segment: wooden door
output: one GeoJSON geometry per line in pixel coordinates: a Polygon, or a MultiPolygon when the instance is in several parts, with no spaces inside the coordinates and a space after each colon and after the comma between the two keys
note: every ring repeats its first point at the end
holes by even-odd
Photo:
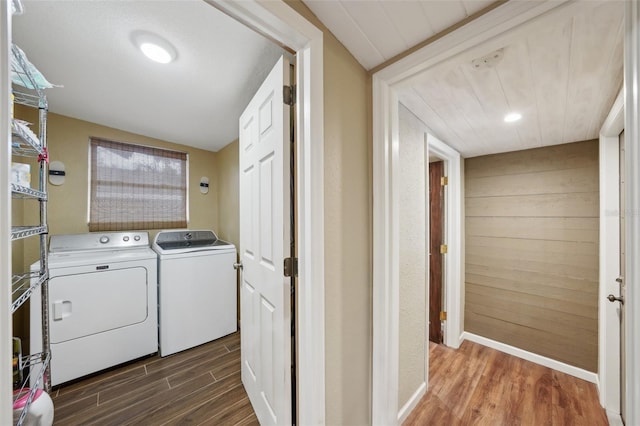
{"type": "Polygon", "coordinates": [[[444,174],[444,161],[429,163],[429,184],[430,206],[429,223],[430,241],[429,288],[429,340],[439,344],[443,342],[442,324],[440,318],[443,302],[443,256],[441,253],[441,247],[444,243],[444,193],[441,181],[444,174]]]}
{"type": "Polygon", "coordinates": [[[291,314],[290,279],[284,277],[283,262],[290,252],[289,139],[290,107],[283,102],[283,86],[289,85],[289,62],[282,57],[270,73],[240,118],[240,250],[243,267],[241,283],[241,369],[242,381],[261,425],[282,425],[291,424],[291,314]]]}

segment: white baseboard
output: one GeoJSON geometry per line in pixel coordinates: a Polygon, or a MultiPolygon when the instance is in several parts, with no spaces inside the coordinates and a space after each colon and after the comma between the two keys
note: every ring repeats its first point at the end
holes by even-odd
{"type": "Polygon", "coordinates": [[[621,415],[619,413],[615,413],[608,410],[606,410],[606,413],[609,423],[610,426],[624,426],[624,424],[622,421],[621,415]]]}
{"type": "Polygon", "coordinates": [[[462,340],[468,340],[500,351],[535,363],[570,375],[598,385],[598,378],[597,374],[568,364],[515,347],[490,339],[467,332],[463,332],[462,340]]]}
{"type": "Polygon", "coordinates": [[[426,382],[423,382],[417,389],[404,406],[399,410],[398,415],[398,424],[402,424],[417,405],[426,392],[427,386],[426,382]]]}

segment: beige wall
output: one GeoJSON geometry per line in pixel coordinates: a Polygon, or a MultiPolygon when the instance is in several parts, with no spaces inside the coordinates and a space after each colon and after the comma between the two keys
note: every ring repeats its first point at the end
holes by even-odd
{"type": "Polygon", "coordinates": [[[239,251],[239,147],[238,139],[216,153],[216,172],[218,187],[218,198],[217,202],[218,212],[218,227],[216,228],[219,238],[233,243],[239,251]]]}
{"type": "Polygon", "coordinates": [[[370,79],[364,69],[310,11],[300,0],[286,2],[324,32],[324,93],[325,237],[325,308],[326,423],[330,425],[361,425],[370,423],[372,318],[371,226],[371,175],[370,138],[371,118],[370,79]]]}
{"type": "MultiPolygon", "coordinates": [[[[68,117],[50,113],[47,122],[50,159],[65,163],[66,179],[62,186],[49,185],[48,221],[50,234],[84,233],[88,231],[87,217],[88,183],[88,159],[89,137],[94,136],[112,140],[172,149],[189,153],[189,200],[190,218],[188,227],[192,229],[200,228],[217,230],[218,225],[217,194],[216,154],[212,152],[166,142],[68,117]],[[199,190],[199,182],[202,175],[210,178],[210,192],[204,196],[199,190]]],[[[38,245],[36,239],[29,239],[24,242],[24,263],[27,268],[38,256],[38,245]]],[[[32,122],[37,122],[37,110],[16,106],[16,116],[32,122]]],[[[24,208],[24,223],[38,223],[37,208],[24,208]]],[[[32,172],[32,181],[35,186],[36,174],[32,172]]],[[[151,230],[151,236],[155,235],[157,230],[151,230]]]]}
{"type": "Polygon", "coordinates": [[[501,342],[591,371],[597,371],[599,212],[598,141],[587,141],[563,145],[473,158],[465,160],[466,250],[465,330],[501,342]]]}
{"type": "Polygon", "coordinates": [[[428,247],[426,199],[427,188],[426,183],[426,144],[425,140],[426,126],[406,108],[401,105],[399,112],[399,130],[400,144],[399,161],[400,179],[399,183],[400,191],[400,224],[399,235],[400,241],[399,264],[400,275],[399,300],[399,374],[398,407],[402,408],[425,380],[425,359],[427,347],[427,257],[428,247]]]}

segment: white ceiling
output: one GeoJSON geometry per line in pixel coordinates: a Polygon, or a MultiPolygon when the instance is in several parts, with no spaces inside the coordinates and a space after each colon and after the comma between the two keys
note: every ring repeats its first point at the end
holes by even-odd
{"type": "MultiPolygon", "coordinates": [[[[237,118],[282,50],[200,0],[164,1],[101,1],[93,0],[47,1],[25,0],[26,14],[14,18],[14,39],[53,83],[65,85],[64,89],[49,89],[50,108],[54,112],[161,139],[216,151],[237,137],[237,118]],[[169,65],[154,64],[140,54],[131,40],[131,33],[142,30],[153,32],[170,41],[178,49],[178,61],[169,65]]],[[[467,157],[596,138],[601,125],[622,83],[622,23],[624,2],[600,1],[579,2],[578,15],[551,14],[478,46],[428,70],[404,86],[400,93],[401,101],[422,118],[434,134],[467,157]],[[500,48],[504,58],[493,67],[475,69],[471,62],[500,48]],[[501,118],[512,109],[523,113],[523,120],[507,126],[501,118]]],[[[371,69],[491,4],[491,0],[303,0],[366,69],[371,69]]]]}
{"type": "Polygon", "coordinates": [[[488,6],[496,0],[302,0],[345,46],[365,69],[369,70],[429,38],[488,6]]]}
{"type": "MultiPolygon", "coordinates": [[[[597,138],[600,128],[622,84],[623,54],[623,1],[579,1],[572,9],[563,7],[536,20],[449,59],[405,83],[399,93],[401,101],[422,119],[434,135],[456,149],[466,157],[532,148],[597,138]],[[500,49],[503,57],[495,66],[477,69],[472,65],[472,61],[500,49]],[[510,124],[504,123],[503,118],[510,111],[519,111],[523,116],[522,120],[510,124]]],[[[490,0],[303,0],[366,69],[371,69],[492,4],[490,0]]]]}
{"type": "Polygon", "coordinates": [[[164,140],[216,151],[238,137],[238,119],[241,113],[279,56],[283,54],[283,50],[201,0],[163,1],[98,1],[94,0],[46,1],[24,0],[25,14],[13,18],[13,38],[50,82],[65,86],[46,90],[52,112],[164,140]],[[131,40],[134,31],[145,31],[157,34],[171,43],[178,51],[178,60],[166,66],[152,62],[142,55],[131,40]]]}

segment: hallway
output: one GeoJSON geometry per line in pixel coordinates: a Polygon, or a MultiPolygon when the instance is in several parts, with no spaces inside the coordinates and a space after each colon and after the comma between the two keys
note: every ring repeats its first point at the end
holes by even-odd
{"type": "Polygon", "coordinates": [[[597,390],[594,384],[582,380],[469,341],[464,341],[458,350],[453,349],[430,342],[429,390],[405,422],[405,426],[430,424],[435,425],[582,425],[608,425],[606,414],[599,404],[597,390]]]}

